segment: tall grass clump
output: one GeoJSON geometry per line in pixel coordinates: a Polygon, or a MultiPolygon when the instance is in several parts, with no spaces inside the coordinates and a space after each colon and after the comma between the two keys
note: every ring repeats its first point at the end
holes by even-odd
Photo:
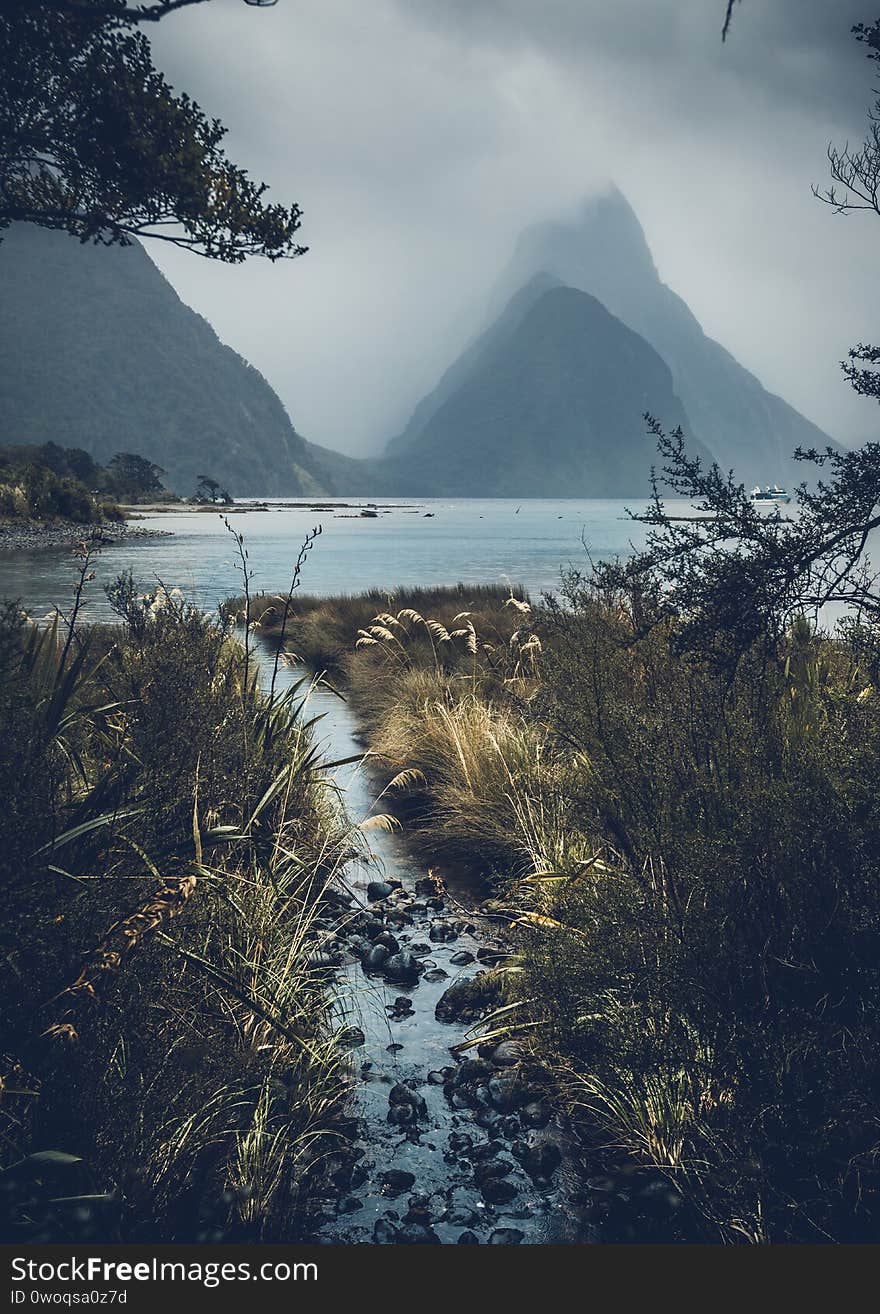
{"type": "Polygon", "coordinates": [[[0,703],[2,775],[0,876],[6,910],[2,939],[3,1084],[0,1088],[0,1203],[5,1231],[24,1238],[286,1239],[295,1235],[309,1176],[333,1145],[347,1076],[337,1055],[321,950],[336,917],[326,891],[353,852],[349,828],[316,756],[302,684],[268,699],[230,624],[205,615],[171,589],[141,597],[128,577],[111,590],[119,625],[91,629],[74,621],[36,628],[8,604],[0,617],[0,703]]]}
{"type": "Polygon", "coordinates": [[[774,652],[747,650],[733,675],[681,650],[669,619],[645,626],[640,597],[607,597],[575,577],[568,580],[567,606],[551,608],[544,621],[547,638],[541,713],[567,759],[585,764],[568,776],[568,815],[603,854],[578,877],[540,882],[546,923],[524,932],[523,954],[535,1009],[544,1021],[539,1047],[576,1114],[601,1126],[617,1147],[664,1170],[701,1212],[710,1235],[755,1240],[865,1239],[877,1227],[877,1129],[872,1092],[878,1079],[880,817],[873,783],[880,753],[875,635],[824,636],[797,618],[774,652]]]}

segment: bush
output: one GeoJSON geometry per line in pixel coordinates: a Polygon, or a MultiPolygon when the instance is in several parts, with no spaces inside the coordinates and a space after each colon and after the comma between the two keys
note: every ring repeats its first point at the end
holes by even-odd
{"type": "Polygon", "coordinates": [[[83,1239],[149,1237],[168,1240],[290,1238],[309,1176],[334,1132],[347,1077],[336,1051],[323,979],[310,960],[332,920],[323,892],[353,849],[334,794],[315,768],[312,740],[292,695],[264,700],[231,632],[172,592],[141,598],[128,578],[112,591],[122,627],[80,631],[69,644],[59,626],[37,631],[7,606],[0,625],[0,753],[4,753],[0,810],[0,871],[5,907],[0,974],[6,1078],[0,1113],[4,1134],[0,1173],[0,1202],[17,1234],[47,1240],[71,1235],[65,1208],[22,1193],[1,1168],[36,1151],[61,1150],[83,1166],[90,1196],[107,1198],[86,1207],[75,1232],[83,1239]]]}

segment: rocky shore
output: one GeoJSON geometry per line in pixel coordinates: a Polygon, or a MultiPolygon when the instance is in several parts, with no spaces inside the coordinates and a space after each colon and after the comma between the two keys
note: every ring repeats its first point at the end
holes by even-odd
{"type": "Polygon", "coordinates": [[[110,522],[99,525],[87,525],[58,522],[10,521],[0,524],[0,553],[18,553],[48,550],[68,550],[78,543],[93,538],[101,544],[110,544],[137,538],[151,538],[167,535],[170,531],[149,529],[124,522],[110,522]]]}

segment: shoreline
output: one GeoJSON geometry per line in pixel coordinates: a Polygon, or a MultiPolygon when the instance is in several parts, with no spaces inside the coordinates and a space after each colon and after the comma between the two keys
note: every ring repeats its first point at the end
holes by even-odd
{"type": "Polygon", "coordinates": [[[153,538],[172,535],[172,531],[133,526],[124,522],[90,525],[23,521],[19,523],[8,522],[0,525],[0,555],[8,554],[68,550],[84,540],[94,539],[102,545],[108,545],[135,538],[153,538]]]}

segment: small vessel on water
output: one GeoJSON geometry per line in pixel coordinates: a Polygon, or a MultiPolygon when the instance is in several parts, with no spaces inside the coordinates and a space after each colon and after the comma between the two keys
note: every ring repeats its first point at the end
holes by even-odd
{"type": "Polygon", "coordinates": [[[769,505],[777,503],[787,504],[791,499],[790,493],[777,485],[769,485],[764,488],[757,486],[752,490],[751,500],[757,504],[769,505]]]}

